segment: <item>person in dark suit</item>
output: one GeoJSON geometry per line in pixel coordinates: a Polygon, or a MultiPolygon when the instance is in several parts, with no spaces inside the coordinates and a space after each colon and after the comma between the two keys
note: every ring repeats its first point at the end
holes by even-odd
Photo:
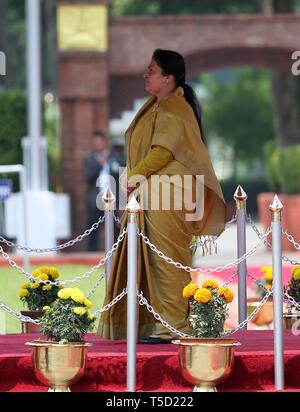
{"type": "MultiPolygon", "coordinates": [[[[88,218],[87,221],[88,229],[104,215],[103,206],[99,205],[99,194],[101,195],[108,185],[116,198],[115,208],[117,205],[118,197],[119,167],[123,167],[125,163],[124,160],[113,152],[110,152],[108,140],[104,132],[100,130],[95,130],[93,137],[93,146],[92,151],[84,160],[84,176],[88,185],[88,189],[86,197],[86,206],[88,218]]],[[[104,226],[100,225],[96,230],[92,231],[88,238],[88,251],[104,250],[104,226]],[[100,237],[100,245],[98,245],[99,241],[100,237]]],[[[114,234],[114,240],[117,240],[119,228],[115,221],[114,234]]]]}

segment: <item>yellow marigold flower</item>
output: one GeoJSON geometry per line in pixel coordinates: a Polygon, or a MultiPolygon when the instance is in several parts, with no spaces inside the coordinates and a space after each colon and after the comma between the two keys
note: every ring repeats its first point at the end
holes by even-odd
{"type": "Polygon", "coordinates": [[[48,274],[49,272],[49,267],[45,266],[41,266],[43,267],[38,267],[40,268],[36,269],[43,273],[48,274]]]}
{"type": "Polygon", "coordinates": [[[300,266],[298,265],[296,266],[294,266],[292,270],[292,278],[295,280],[300,280],[300,266]]]}
{"type": "Polygon", "coordinates": [[[42,272],[38,269],[34,270],[32,273],[32,277],[36,278],[40,278],[42,272]]]}
{"type": "Polygon", "coordinates": [[[85,298],[83,303],[84,303],[85,306],[89,308],[92,307],[92,303],[89,299],[85,298]]]}
{"type": "Polygon", "coordinates": [[[263,266],[259,269],[264,273],[269,272],[271,271],[272,273],[272,267],[270,266],[263,266]]]}
{"type": "Polygon", "coordinates": [[[293,266],[292,270],[292,274],[294,274],[296,272],[300,271],[300,266],[298,265],[294,265],[296,266],[293,266]]]}
{"type": "Polygon", "coordinates": [[[205,280],[207,281],[203,282],[202,287],[205,288],[217,289],[219,287],[217,282],[214,280],[205,280]]]}
{"type": "Polygon", "coordinates": [[[76,302],[79,303],[84,303],[85,297],[82,291],[78,288],[73,288],[71,294],[71,299],[76,302]]]}
{"type": "Polygon", "coordinates": [[[25,284],[21,285],[21,289],[28,289],[30,287],[30,283],[23,283],[25,284]]]}
{"type": "Polygon", "coordinates": [[[194,299],[198,302],[205,303],[209,302],[211,299],[211,293],[209,290],[209,289],[204,288],[200,288],[195,292],[194,297],[194,299]]]}
{"type": "Polygon", "coordinates": [[[89,310],[86,310],[86,313],[89,320],[93,320],[94,318],[89,310]]]}
{"type": "Polygon", "coordinates": [[[273,280],[272,271],[268,271],[270,272],[265,272],[265,275],[264,276],[267,281],[271,281],[273,280]]]}
{"type": "Polygon", "coordinates": [[[271,289],[272,287],[272,285],[268,284],[266,284],[265,287],[267,289],[271,289]]]}
{"type": "Polygon", "coordinates": [[[196,284],[191,283],[184,287],[183,292],[183,297],[185,298],[189,298],[193,296],[194,296],[195,292],[199,289],[199,286],[196,284]]]}
{"type": "Polygon", "coordinates": [[[43,311],[48,311],[46,310],[50,309],[50,306],[45,306],[41,309],[43,309],[43,311]]]}
{"type": "Polygon", "coordinates": [[[46,280],[45,281],[49,279],[48,275],[44,273],[41,272],[40,276],[38,277],[42,280],[46,280]]]}
{"type": "Polygon", "coordinates": [[[300,270],[297,274],[297,272],[293,275],[293,279],[299,281],[300,279],[300,270]]]}
{"type": "Polygon", "coordinates": [[[28,296],[28,292],[29,293],[27,289],[24,288],[20,289],[19,294],[19,296],[20,298],[28,296]]]}
{"type": "Polygon", "coordinates": [[[58,270],[54,267],[50,267],[49,270],[48,274],[52,276],[53,279],[57,279],[59,276],[58,270]]]}
{"type": "Polygon", "coordinates": [[[52,285],[44,285],[42,288],[43,291],[48,291],[52,289],[52,285]]]}
{"type": "Polygon", "coordinates": [[[82,307],[75,307],[74,309],[73,307],[73,312],[76,314],[81,316],[85,314],[86,313],[86,309],[82,307]]]}
{"type": "Polygon", "coordinates": [[[40,285],[40,283],[38,282],[33,282],[35,283],[31,283],[30,286],[32,289],[38,288],[40,285]]]}
{"type": "Polygon", "coordinates": [[[232,291],[228,288],[221,287],[219,290],[219,296],[224,298],[224,299],[227,304],[232,302],[234,297],[234,295],[232,291]]]}
{"type": "Polygon", "coordinates": [[[71,296],[72,290],[74,289],[70,288],[64,288],[60,290],[59,290],[58,294],[57,294],[59,298],[64,299],[69,299],[71,296]]]}

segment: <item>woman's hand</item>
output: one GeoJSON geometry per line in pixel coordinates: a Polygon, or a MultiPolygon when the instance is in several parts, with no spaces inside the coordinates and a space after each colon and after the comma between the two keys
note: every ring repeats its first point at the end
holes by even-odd
{"type": "Polygon", "coordinates": [[[131,185],[128,181],[127,172],[127,168],[126,168],[120,177],[119,182],[120,182],[121,190],[122,190],[124,194],[128,194],[132,192],[135,188],[135,185],[131,185]]]}

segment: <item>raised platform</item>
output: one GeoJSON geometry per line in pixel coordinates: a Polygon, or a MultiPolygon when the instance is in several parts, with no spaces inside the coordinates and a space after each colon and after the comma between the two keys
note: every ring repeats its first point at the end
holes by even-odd
{"type": "MultiPolygon", "coordinates": [[[[245,392],[274,391],[273,331],[269,330],[261,331],[241,331],[232,336],[243,344],[236,349],[234,369],[229,379],[218,387],[220,392],[245,392]]],[[[95,344],[89,349],[86,372],[83,378],[70,389],[75,392],[126,392],[126,341],[109,341],[101,339],[93,334],[88,334],[85,340],[95,344]]],[[[190,392],[193,386],[182,378],[178,366],[177,346],[171,345],[138,345],[137,374],[137,392],[190,392]]],[[[36,339],[39,335],[10,334],[12,335],[0,335],[0,392],[44,392],[48,389],[39,383],[35,377],[31,362],[31,347],[25,346],[25,342],[36,339]]],[[[285,331],[284,337],[285,351],[285,391],[300,391],[300,337],[292,335],[290,331],[285,331]]]]}

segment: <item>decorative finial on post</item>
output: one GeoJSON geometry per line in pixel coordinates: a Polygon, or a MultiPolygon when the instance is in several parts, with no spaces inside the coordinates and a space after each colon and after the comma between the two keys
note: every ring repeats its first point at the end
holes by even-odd
{"type": "Polygon", "coordinates": [[[138,214],[141,210],[140,206],[136,199],[134,195],[132,195],[126,207],[126,209],[128,212],[128,223],[136,223],[137,221],[137,216],[138,214]]]}
{"type": "Polygon", "coordinates": [[[112,212],[114,209],[115,197],[109,187],[107,187],[104,192],[102,196],[102,200],[104,204],[104,208],[105,212],[112,212]]]}
{"type": "Polygon", "coordinates": [[[281,221],[281,214],[283,209],[283,205],[277,195],[275,195],[273,201],[271,205],[269,205],[269,209],[271,212],[272,221],[274,222],[277,221],[281,221]]]}
{"type": "Polygon", "coordinates": [[[240,185],[239,184],[234,194],[234,198],[236,202],[236,208],[239,209],[245,209],[246,207],[246,201],[248,197],[246,193],[240,185]]]}

